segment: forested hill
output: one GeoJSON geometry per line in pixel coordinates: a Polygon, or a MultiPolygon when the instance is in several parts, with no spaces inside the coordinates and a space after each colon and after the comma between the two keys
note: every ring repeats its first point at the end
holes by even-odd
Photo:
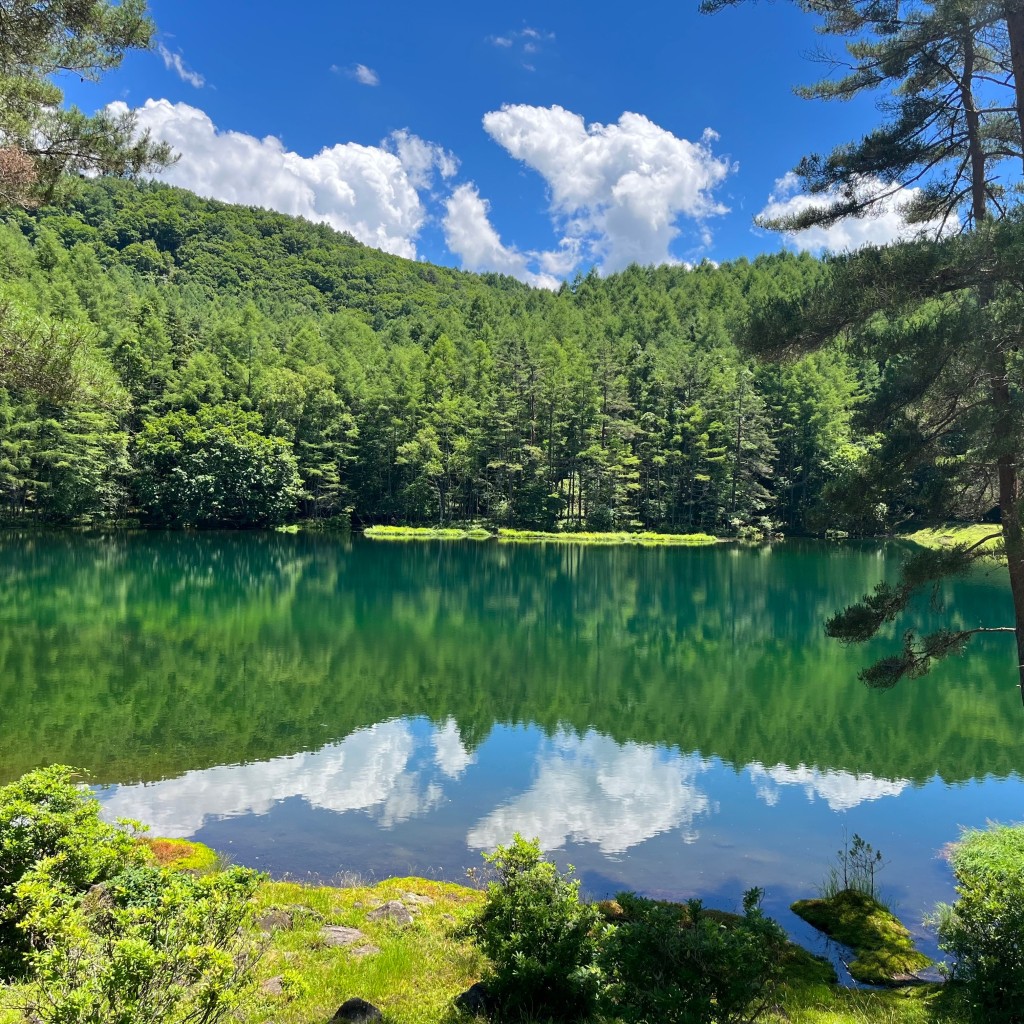
{"type": "Polygon", "coordinates": [[[551,294],[503,276],[470,274],[384,255],[324,226],[269,212],[211,202],[169,187],[106,180],[84,183],[70,206],[9,215],[0,228],[0,496],[5,517],[63,522],[131,517],[162,525],[255,525],[352,513],[355,523],[476,520],[523,527],[729,531],[766,522],[794,531],[841,524],[819,500],[830,480],[851,470],[866,449],[854,434],[854,410],[872,386],[872,375],[834,347],[794,365],[757,365],[740,355],[732,339],[752,302],[802,289],[822,271],[815,259],[784,254],[720,266],[633,268],[602,280],[592,273],[551,294]]]}

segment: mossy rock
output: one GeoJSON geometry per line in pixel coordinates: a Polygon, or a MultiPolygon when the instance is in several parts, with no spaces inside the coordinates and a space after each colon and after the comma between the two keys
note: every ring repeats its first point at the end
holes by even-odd
{"type": "Polygon", "coordinates": [[[933,962],[915,948],[909,932],[896,916],[875,900],[861,893],[847,890],[828,898],[800,900],[791,905],[793,912],[819,930],[854,951],[855,957],[848,965],[851,975],[856,981],[866,984],[893,986],[914,982],[921,971],[933,966],[933,962]]]}
{"type": "Polygon", "coordinates": [[[214,850],[202,843],[180,839],[157,837],[141,837],[140,842],[148,849],[152,862],[159,867],[165,867],[173,870],[190,871],[200,874],[206,874],[218,870],[220,863],[219,855],[214,850]]]}

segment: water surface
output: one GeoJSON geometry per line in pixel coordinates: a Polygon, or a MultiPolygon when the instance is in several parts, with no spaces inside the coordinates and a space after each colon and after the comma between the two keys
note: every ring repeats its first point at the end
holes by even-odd
{"type": "MultiPolygon", "coordinates": [[[[886,646],[847,649],[823,637],[822,620],[895,570],[902,550],[891,544],[828,546],[788,541],[769,548],[646,549],[446,543],[388,544],[302,534],[7,534],[0,543],[0,782],[42,763],[65,762],[91,771],[108,814],[143,818],[160,834],[195,837],[278,876],[426,874],[459,880],[487,848],[521,831],[578,868],[588,892],[601,896],[626,888],[675,899],[698,894],[712,904],[733,909],[748,885],[767,888],[767,907],[801,938],[807,935],[785,906],[815,891],[845,834],[859,833],[886,855],[882,889],[933,950],[920,921],[936,900],[953,897],[948,868],[938,855],[964,825],[1023,818],[1019,752],[1024,716],[1014,687],[1012,644],[999,636],[976,641],[971,653],[887,694],[869,691],[856,680],[857,669],[886,646]]],[[[1008,589],[998,573],[959,582],[945,593],[945,622],[1001,624],[1011,616],[1008,589]]]]}

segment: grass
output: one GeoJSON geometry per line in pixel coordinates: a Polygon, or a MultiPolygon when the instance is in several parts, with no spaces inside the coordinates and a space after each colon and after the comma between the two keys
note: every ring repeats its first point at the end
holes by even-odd
{"type": "MultiPolygon", "coordinates": [[[[453,1008],[453,998],[483,976],[487,963],[469,935],[468,926],[482,904],[484,893],[463,886],[416,878],[401,878],[369,886],[335,888],[280,882],[265,882],[258,895],[258,915],[276,911],[285,924],[266,935],[266,950],[258,967],[257,988],[240,1009],[238,1024],[301,1024],[329,1020],[342,1002],[357,995],[382,1009],[387,1024],[470,1024],[474,1020],[453,1008]],[[325,924],[358,928],[380,952],[360,957],[349,947],[329,947],[320,936],[325,924]],[[405,928],[367,918],[373,909],[394,898],[416,911],[413,923],[405,928]],[[280,979],[281,995],[262,992],[258,986],[272,978],[280,979]]],[[[766,1024],[964,1024],[968,1018],[953,987],[921,986],[909,989],[871,991],[847,989],[834,984],[832,968],[794,945],[787,956],[779,1006],[765,1017],[766,1024]]],[[[0,1009],[0,1024],[21,1024],[19,1012],[0,1009]]],[[[601,1019],[580,1024],[619,1024],[614,1020],[601,1019]]],[[[7,990],[16,1002],[17,990],[7,990]]]]}
{"type": "Polygon", "coordinates": [[[863,893],[848,889],[826,898],[795,901],[791,908],[796,914],[813,926],[854,951],[855,957],[848,965],[852,977],[858,982],[877,985],[889,985],[904,982],[917,972],[934,965],[931,960],[916,950],[909,932],[896,916],[875,900],[863,893]]]}
{"type": "Polygon", "coordinates": [[[489,540],[495,537],[502,543],[541,543],[552,542],[595,545],[697,546],[717,543],[718,538],[705,534],[665,534],[649,532],[553,532],[507,529],[499,529],[496,535],[479,526],[460,528],[445,528],[390,526],[372,526],[363,531],[365,537],[377,540],[489,540]]]}
{"type": "Polygon", "coordinates": [[[345,1000],[356,995],[374,1004],[395,1024],[426,1024],[459,1019],[451,1000],[480,977],[483,967],[482,957],[465,930],[481,904],[483,893],[462,886],[421,879],[390,879],[373,886],[342,889],[267,882],[260,894],[261,910],[284,909],[292,915],[293,928],[274,931],[260,967],[260,979],[284,978],[284,995],[260,995],[245,1009],[244,1024],[260,1024],[268,1020],[289,1024],[329,1019],[345,1000]],[[363,957],[354,953],[350,947],[329,947],[321,940],[321,930],[326,924],[358,928],[379,951],[363,957]],[[415,921],[407,927],[369,920],[367,915],[382,903],[398,899],[415,912],[415,921]],[[425,901],[412,902],[409,893],[425,901]]]}
{"type": "Polygon", "coordinates": [[[928,548],[938,549],[957,544],[974,544],[986,537],[994,535],[1001,535],[1001,527],[996,524],[977,524],[953,523],[920,529],[912,533],[901,535],[901,539],[908,540],[928,548]]]}
{"type": "Polygon", "coordinates": [[[420,540],[490,540],[494,535],[482,527],[456,528],[433,528],[378,525],[366,528],[363,532],[364,536],[371,539],[399,541],[420,540]]]}
{"type": "MultiPolygon", "coordinates": [[[[451,1001],[485,973],[486,961],[469,936],[467,927],[483,903],[482,892],[447,883],[410,878],[388,880],[373,886],[340,889],[268,882],[260,893],[261,910],[286,909],[293,914],[294,928],[273,932],[260,969],[260,980],[284,976],[286,992],[281,996],[259,996],[244,1010],[242,1024],[261,1024],[269,1020],[286,1024],[329,1019],[343,1001],[356,995],[381,1008],[388,1024],[469,1024],[473,1019],[454,1009],[451,1001]],[[360,959],[344,948],[325,948],[318,937],[324,924],[358,927],[381,952],[360,959]],[[427,897],[435,902],[419,905],[414,923],[404,929],[366,919],[371,910],[392,898],[408,902],[408,893],[427,897]]],[[[769,1024],[960,1024],[967,1020],[954,992],[933,984],[900,990],[866,991],[836,986],[832,967],[798,947],[792,945],[786,959],[781,1005],[764,1019],[769,1024]]],[[[581,1024],[618,1024],[615,1020],[601,1019],[581,1024]]]]}
{"type": "Polygon", "coordinates": [[[506,543],[536,543],[552,542],[597,545],[621,545],[632,544],[646,546],[700,546],[718,543],[718,538],[703,533],[687,534],[667,534],[648,532],[553,532],[501,529],[497,532],[499,541],[506,543]]]}

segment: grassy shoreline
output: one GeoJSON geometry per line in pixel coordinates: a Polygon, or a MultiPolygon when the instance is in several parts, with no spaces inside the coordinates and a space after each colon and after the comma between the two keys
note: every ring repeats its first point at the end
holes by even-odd
{"type": "Polygon", "coordinates": [[[974,544],[988,537],[1001,536],[1001,527],[997,524],[973,523],[950,523],[920,529],[913,532],[897,535],[898,539],[910,541],[926,548],[937,549],[949,547],[954,544],[974,544]]]}
{"type": "Polygon", "coordinates": [[[499,543],[556,543],[611,546],[615,545],[662,546],[703,546],[719,543],[721,539],[704,533],[688,534],[664,534],[649,532],[556,532],[521,530],[502,528],[495,533],[479,526],[463,528],[445,528],[390,526],[370,526],[362,532],[367,539],[397,541],[453,540],[495,540],[499,543]]]}
{"type": "MultiPolygon", "coordinates": [[[[297,1024],[329,1020],[340,1005],[355,995],[379,1007],[389,1024],[467,1024],[481,1020],[456,1008],[453,1000],[487,973],[488,963],[473,935],[471,925],[485,903],[485,892],[459,884],[415,877],[392,877],[371,885],[333,886],[285,881],[264,881],[256,894],[254,911],[265,947],[252,986],[232,1018],[238,1024],[297,1024]],[[386,910],[397,905],[404,909],[397,915],[386,910]]],[[[777,1006],[761,1020],[768,1024],[961,1024],[969,1019],[954,989],[931,984],[899,989],[850,989],[837,984],[832,966],[791,942],[785,955],[777,1006]]],[[[193,859],[200,858],[208,871],[218,855],[202,844],[158,839],[147,841],[158,861],[170,867],[197,870],[193,859]]],[[[0,985],[0,1024],[22,1024],[24,1019],[17,1008],[22,987],[0,985]]],[[[617,1017],[589,1018],[579,1024],[622,1024],[617,1017]]],[[[732,915],[715,911],[725,926],[732,915]]]]}

